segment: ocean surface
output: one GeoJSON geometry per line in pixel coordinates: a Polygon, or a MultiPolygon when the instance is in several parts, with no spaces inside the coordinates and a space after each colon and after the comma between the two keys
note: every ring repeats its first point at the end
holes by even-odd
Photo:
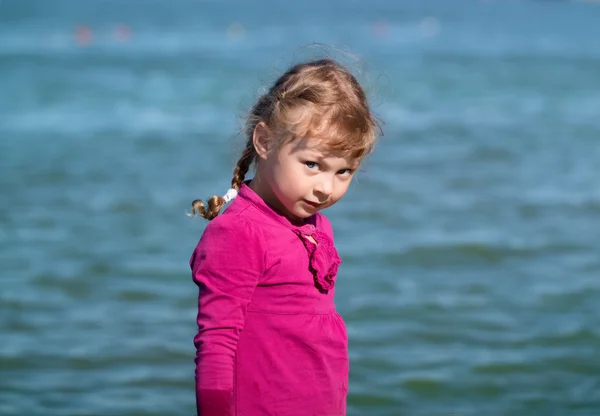
{"type": "Polygon", "coordinates": [[[384,135],[344,199],[328,211],[343,262],[338,279],[336,304],[346,321],[350,339],[351,373],[348,416],[567,416],[600,416],[600,5],[582,2],[425,0],[321,1],[63,0],[0,0],[0,415],[113,416],[194,415],[193,360],[197,287],[192,283],[188,260],[206,222],[185,216],[193,199],[225,193],[244,138],[238,135],[243,116],[259,94],[285,67],[300,60],[331,55],[351,67],[368,90],[374,112],[384,121],[384,135]],[[311,46],[317,41],[338,50],[311,46]]]}

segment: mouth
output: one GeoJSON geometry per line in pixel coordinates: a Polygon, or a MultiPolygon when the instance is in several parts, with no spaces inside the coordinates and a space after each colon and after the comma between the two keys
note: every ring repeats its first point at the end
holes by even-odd
{"type": "Polygon", "coordinates": [[[317,208],[323,205],[322,203],[316,203],[311,201],[305,200],[302,201],[313,208],[317,208]]]}

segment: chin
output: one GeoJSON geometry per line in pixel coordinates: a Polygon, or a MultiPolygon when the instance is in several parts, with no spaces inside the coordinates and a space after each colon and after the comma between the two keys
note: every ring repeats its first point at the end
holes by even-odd
{"type": "Polygon", "coordinates": [[[293,213],[293,215],[300,219],[304,220],[310,217],[316,213],[316,211],[314,212],[309,212],[303,211],[301,212],[297,212],[293,213]]]}
{"type": "Polygon", "coordinates": [[[310,212],[305,210],[300,208],[301,209],[289,210],[289,211],[293,216],[301,220],[304,220],[310,217],[315,213],[318,211],[310,212]]]}

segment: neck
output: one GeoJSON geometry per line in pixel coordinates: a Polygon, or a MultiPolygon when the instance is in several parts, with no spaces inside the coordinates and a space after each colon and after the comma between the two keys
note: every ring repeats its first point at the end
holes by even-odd
{"type": "Polygon", "coordinates": [[[275,210],[283,215],[296,225],[301,225],[305,222],[304,219],[294,216],[286,209],[273,192],[271,187],[261,174],[260,169],[256,169],[256,173],[250,183],[249,186],[265,203],[275,210]]]}

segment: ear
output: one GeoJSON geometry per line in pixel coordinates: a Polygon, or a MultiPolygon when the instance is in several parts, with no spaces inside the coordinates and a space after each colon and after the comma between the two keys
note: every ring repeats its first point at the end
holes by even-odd
{"type": "Polygon", "coordinates": [[[271,136],[271,132],[267,125],[263,122],[259,122],[255,128],[253,134],[253,144],[256,152],[260,159],[266,159],[270,149],[271,136]]]}

